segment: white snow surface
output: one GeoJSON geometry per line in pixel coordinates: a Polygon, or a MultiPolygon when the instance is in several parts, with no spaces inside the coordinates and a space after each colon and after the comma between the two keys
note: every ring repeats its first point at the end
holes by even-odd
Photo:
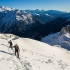
{"type": "Polygon", "coordinates": [[[60,32],[58,32],[54,34],[51,34],[43,38],[42,39],[41,41],[46,43],[52,46],[59,46],[68,50],[70,50],[70,33],[64,33],[61,35],[60,36],[60,32]]]}
{"type": "Polygon", "coordinates": [[[10,34],[0,34],[0,70],[70,70],[70,51],[68,51],[62,48],[58,47],[53,47],[45,43],[44,43],[34,40],[26,38],[21,38],[17,36],[10,34]],[[12,40],[13,44],[13,45],[18,44],[18,45],[20,49],[20,59],[17,58],[14,54],[14,48],[12,51],[9,47],[8,41],[11,40],[12,40]]]}
{"type": "Polygon", "coordinates": [[[35,15],[41,16],[40,15],[40,14],[35,13],[35,15]]]}
{"type": "Polygon", "coordinates": [[[47,16],[51,16],[49,14],[45,14],[47,16]]]}

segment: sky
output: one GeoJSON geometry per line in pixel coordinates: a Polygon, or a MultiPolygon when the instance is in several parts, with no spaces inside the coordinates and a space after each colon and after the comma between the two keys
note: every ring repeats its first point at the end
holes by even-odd
{"type": "Polygon", "coordinates": [[[21,9],[22,10],[29,9],[33,10],[37,9],[42,10],[57,10],[70,12],[70,0],[0,0],[0,6],[4,6],[12,8],[21,9]]]}

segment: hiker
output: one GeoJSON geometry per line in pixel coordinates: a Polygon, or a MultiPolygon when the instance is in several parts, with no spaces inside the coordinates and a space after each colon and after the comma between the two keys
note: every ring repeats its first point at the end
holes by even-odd
{"type": "Polygon", "coordinates": [[[17,54],[18,59],[19,57],[19,48],[17,44],[14,46],[15,50],[15,56],[17,54]]]}
{"type": "Polygon", "coordinates": [[[12,41],[10,40],[8,43],[10,44],[10,48],[13,49],[12,45],[13,45],[12,41]]]}

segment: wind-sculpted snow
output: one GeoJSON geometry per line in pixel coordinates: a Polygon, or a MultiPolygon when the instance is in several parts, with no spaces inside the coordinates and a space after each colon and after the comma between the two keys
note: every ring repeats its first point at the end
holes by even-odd
{"type": "Polygon", "coordinates": [[[10,34],[0,34],[0,70],[47,70],[45,69],[50,70],[70,70],[70,61],[69,63],[70,57],[70,52],[66,50],[59,47],[53,47],[45,43],[44,43],[34,40],[26,38],[21,38],[17,36],[10,34]],[[12,40],[13,44],[13,45],[18,44],[20,49],[20,58],[18,59],[14,54],[14,47],[12,51],[9,47],[8,41],[11,40],[12,40]]]}

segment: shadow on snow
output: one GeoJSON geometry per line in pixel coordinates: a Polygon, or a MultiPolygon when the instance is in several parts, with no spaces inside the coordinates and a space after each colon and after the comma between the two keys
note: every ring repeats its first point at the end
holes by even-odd
{"type": "Polygon", "coordinates": [[[11,55],[13,55],[13,53],[10,53],[0,50],[0,52],[5,53],[11,55]]]}

